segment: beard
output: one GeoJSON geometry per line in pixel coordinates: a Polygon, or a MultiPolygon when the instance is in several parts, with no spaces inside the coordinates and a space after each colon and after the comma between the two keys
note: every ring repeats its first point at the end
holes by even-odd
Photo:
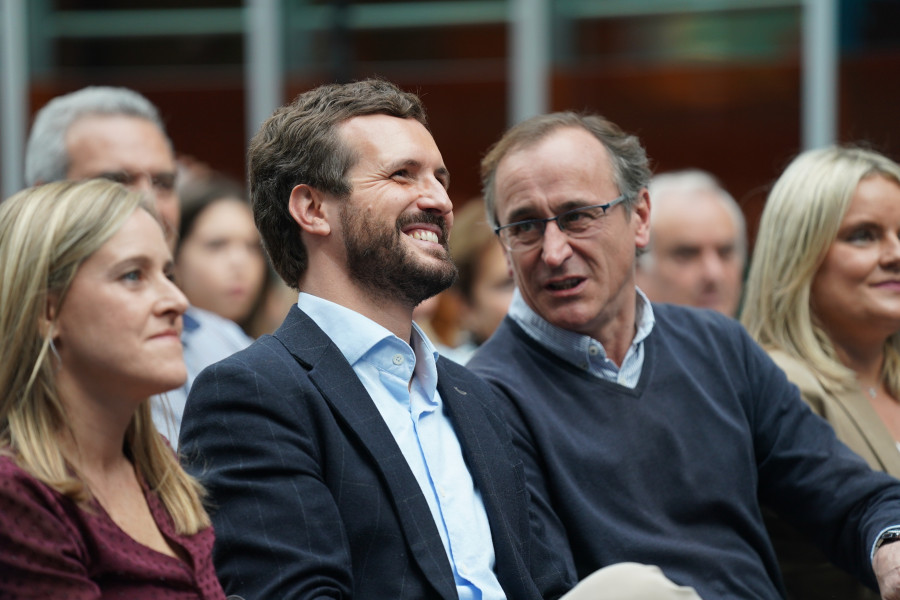
{"type": "Polygon", "coordinates": [[[450,287],[457,278],[457,269],[450,258],[448,244],[448,230],[444,216],[424,213],[401,215],[392,228],[379,222],[368,222],[352,209],[351,203],[347,202],[341,208],[341,217],[348,272],[372,297],[392,301],[400,301],[412,307],[450,287]],[[414,223],[432,224],[441,228],[441,250],[435,249],[429,253],[440,261],[425,261],[403,242],[402,228],[414,223]]]}

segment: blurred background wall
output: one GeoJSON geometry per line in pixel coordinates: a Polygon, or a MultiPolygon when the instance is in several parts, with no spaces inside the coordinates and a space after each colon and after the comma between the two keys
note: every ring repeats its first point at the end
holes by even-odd
{"type": "Polygon", "coordinates": [[[865,143],[900,159],[900,0],[441,0],[437,1],[295,0],[0,0],[2,87],[0,93],[1,186],[5,197],[21,186],[20,146],[35,111],[52,97],[90,84],[123,85],[140,91],[160,108],[177,151],[243,180],[246,141],[275,106],[320,83],[381,76],[423,96],[435,137],[454,178],[450,196],[460,204],[479,194],[478,165],[482,155],[508,125],[539,111],[570,109],[599,112],[642,138],[657,171],[696,166],[716,174],[744,207],[752,233],[769,185],[798,150],[835,141],[865,143]]]}

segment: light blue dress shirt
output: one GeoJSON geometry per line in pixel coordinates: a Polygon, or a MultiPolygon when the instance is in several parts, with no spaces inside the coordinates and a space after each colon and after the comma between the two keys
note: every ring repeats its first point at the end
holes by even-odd
{"type": "Polygon", "coordinates": [[[600,378],[617,383],[631,389],[635,388],[640,378],[644,359],[644,351],[643,342],[653,329],[655,321],[651,304],[642,291],[636,288],[637,293],[636,304],[637,326],[635,335],[620,368],[610,359],[601,343],[593,338],[554,326],[541,317],[528,306],[517,288],[514,292],[508,314],[527,334],[544,347],[567,362],[600,378]]]}
{"type": "Polygon", "coordinates": [[[345,307],[302,292],[297,304],[324,332],[335,343],[360,379],[395,439],[420,486],[431,511],[453,571],[460,600],[485,600],[504,599],[505,595],[493,571],[495,560],[490,528],[483,502],[464,461],[460,445],[437,390],[436,350],[418,326],[413,323],[412,346],[373,321],[345,307]]]}

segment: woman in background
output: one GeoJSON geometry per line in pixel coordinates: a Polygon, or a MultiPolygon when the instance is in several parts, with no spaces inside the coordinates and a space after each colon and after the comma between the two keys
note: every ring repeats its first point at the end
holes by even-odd
{"type": "MultiPolygon", "coordinates": [[[[752,336],[762,345],[796,385],[811,408],[831,423],[839,437],[874,468],[900,477],[900,280],[900,165],[873,151],[835,147],[804,152],[791,163],[772,189],[763,212],[747,283],[742,322],[752,336]]],[[[853,582],[850,576],[829,565],[823,555],[774,522],[770,528],[791,598],[880,598],[878,594],[853,582]]]]}
{"type": "Polygon", "coordinates": [[[172,261],[160,224],[141,203],[141,196],[107,180],[55,183],[24,190],[0,204],[0,508],[0,597],[35,598],[223,599],[211,560],[213,532],[201,502],[202,488],[179,467],[172,450],[152,425],[148,397],[180,385],[186,376],[179,336],[187,300],[171,280],[172,261]]]}
{"type": "Polygon", "coordinates": [[[471,200],[457,212],[450,238],[450,253],[459,271],[457,282],[446,292],[458,298],[459,314],[459,331],[455,351],[463,364],[469,359],[476,349],[490,337],[506,315],[515,289],[515,284],[502,245],[487,220],[483,199],[479,197],[471,200]]]}
{"type": "Polygon", "coordinates": [[[267,278],[267,269],[259,234],[255,226],[251,210],[239,185],[219,176],[192,179],[180,192],[182,207],[178,244],[175,253],[177,281],[192,306],[212,312],[241,326],[251,336],[250,323],[260,305],[267,278]]]}

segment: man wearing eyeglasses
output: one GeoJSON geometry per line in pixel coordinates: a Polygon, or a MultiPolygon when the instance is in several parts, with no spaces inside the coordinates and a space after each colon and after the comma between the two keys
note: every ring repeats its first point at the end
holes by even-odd
{"type": "MultiPolygon", "coordinates": [[[[180,220],[180,205],[175,185],[176,165],[174,151],[156,107],[140,94],[125,87],[89,86],[53,99],[37,112],[26,147],[25,174],[28,186],[55,181],[106,178],[143,192],[152,200],[162,223],[170,250],[174,251],[180,220]]],[[[184,313],[182,338],[188,379],[184,386],[166,393],[166,398],[154,397],[152,405],[155,424],[174,446],[177,442],[182,414],[190,384],[204,367],[249,345],[252,341],[236,324],[210,312],[192,306],[184,313]]]]}
{"type": "Polygon", "coordinates": [[[559,526],[569,542],[579,577],[610,564],[631,561],[658,565],[672,582],[694,587],[702,598],[777,598],[785,596],[778,565],[760,514],[760,500],[815,539],[832,559],[871,586],[880,585],[885,598],[900,598],[900,545],[892,528],[900,524],[900,483],[870,469],[835,438],[829,426],[806,409],[796,390],[736,322],[712,311],[650,303],[635,284],[636,253],[648,243],[651,203],[646,153],[636,138],[600,116],[558,113],[533,118],[509,130],[483,159],[482,172],[487,212],[505,249],[517,286],[506,320],[467,365],[490,382],[499,395],[525,464],[534,510],[559,526]]]}

